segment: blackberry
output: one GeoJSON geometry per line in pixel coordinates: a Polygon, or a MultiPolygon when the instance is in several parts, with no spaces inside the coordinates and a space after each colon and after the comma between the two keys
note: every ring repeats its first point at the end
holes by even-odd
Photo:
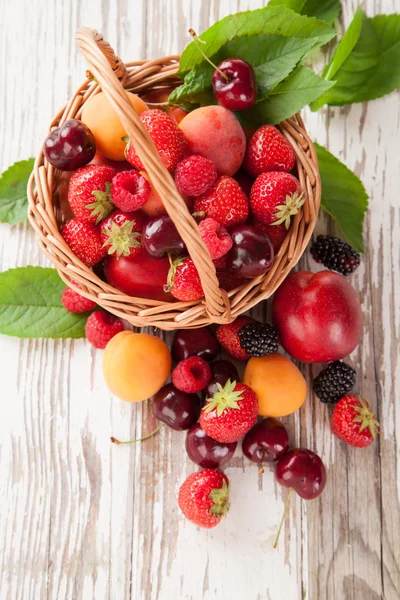
{"type": "Polygon", "coordinates": [[[315,378],[313,382],[313,389],[315,393],[323,403],[336,403],[344,396],[351,391],[355,383],[356,377],[356,373],[354,369],[347,364],[341,361],[334,361],[315,378]]]}
{"type": "Polygon", "coordinates": [[[310,251],[315,261],[322,264],[328,269],[336,271],[345,276],[354,272],[358,267],[360,263],[360,254],[353,249],[349,244],[338,238],[330,235],[318,235],[316,240],[312,245],[310,251]]]}
{"type": "Polygon", "coordinates": [[[260,357],[275,353],[278,351],[279,343],[279,335],[277,329],[268,324],[264,324],[256,321],[245,325],[239,330],[238,334],[241,348],[254,357],[260,357]]]}

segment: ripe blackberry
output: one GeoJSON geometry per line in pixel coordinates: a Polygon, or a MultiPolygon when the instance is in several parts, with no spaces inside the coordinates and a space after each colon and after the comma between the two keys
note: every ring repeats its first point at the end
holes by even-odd
{"type": "Polygon", "coordinates": [[[353,249],[349,244],[338,238],[330,235],[319,235],[312,245],[310,251],[315,261],[322,264],[327,268],[338,272],[345,276],[350,274],[356,270],[360,263],[360,254],[353,249]]]}
{"type": "Polygon", "coordinates": [[[255,322],[251,322],[243,326],[238,333],[241,348],[247,352],[251,356],[256,357],[260,357],[272,354],[278,351],[279,343],[279,334],[277,329],[268,324],[264,324],[256,321],[255,322]]]}
{"type": "Polygon", "coordinates": [[[334,361],[315,378],[313,382],[313,389],[315,393],[323,403],[336,403],[352,389],[355,383],[356,377],[356,373],[354,369],[347,364],[341,361],[334,361]]]}

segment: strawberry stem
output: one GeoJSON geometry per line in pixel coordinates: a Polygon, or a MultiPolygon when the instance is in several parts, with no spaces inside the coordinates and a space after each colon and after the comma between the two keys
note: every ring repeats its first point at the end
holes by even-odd
{"type": "Polygon", "coordinates": [[[286,501],[285,500],[284,510],[280,523],[273,547],[275,550],[277,547],[278,543],[281,532],[285,518],[289,505],[293,489],[294,488],[290,488],[286,501]]]}
{"type": "Polygon", "coordinates": [[[189,33],[192,37],[199,51],[205,60],[228,82],[230,81],[229,77],[218,68],[205,54],[201,48],[200,44],[205,44],[206,42],[200,39],[196,33],[192,28],[189,28],[189,33]]]}
{"type": "Polygon", "coordinates": [[[121,441],[117,439],[114,437],[110,437],[111,442],[117,445],[123,445],[136,443],[144,441],[152,437],[157,434],[164,425],[162,422],[156,429],[142,437],[143,438],[127,441],[121,441]]]}

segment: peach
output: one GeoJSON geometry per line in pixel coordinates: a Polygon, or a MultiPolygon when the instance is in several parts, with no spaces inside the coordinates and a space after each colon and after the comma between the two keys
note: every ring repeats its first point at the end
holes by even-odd
{"type": "Polygon", "coordinates": [[[198,154],[212,160],[215,164],[219,174],[232,176],[236,173],[242,164],[246,148],[246,139],[242,128],[236,116],[230,111],[221,106],[205,106],[197,109],[189,113],[179,124],[187,139],[189,151],[193,154],[198,154]]]}
{"type": "MultiPolygon", "coordinates": [[[[167,213],[162,200],[151,184],[151,190],[149,198],[146,203],[142,206],[141,210],[149,217],[155,217],[167,213]]],[[[192,208],[193,200],[187,197],[183,196],[182,197],[191,213],[192,208]]],[[[141,175],[149,180],[148,174],[144,171],[140,171],[141,175]]]]}
{"type": "Polygon", "coordinates": [[[154,395],[164,384],[169,375],[171,367],[171,356],[168,348],[164,341],[157,337],[146,334],[125,330],[114,336],[106,346],[103,357],[103,372],[106,383],[111,392],[119,398],[128,402],[140,402],[154,395]]]}
{"type": "MultiPolygon", "coordinates": [[[[85,104],[82,112],[81,121],[87,125],[94,135],[97,150],[102,156],[115,161],[122,161],[126,159],[124,154],[126,143],[123,139],[127,134],[120,121],[119,117],[103,92],[102,91],[88,100],[85,104]]],[[[140,114],[148,108],[144,101],[138,96],[132,93],[127,92],[130,101],[137,114],[140,114]]]]}
{"type": "Polygon", "coordinates": [[[251,358],[248,362],[246,366],[243,378],[243,382],[254,390],[258,396],[259,404],[259,414],[266,417],[282,417],[291,414],[300,408],[305,400],[307,392],[306,382],[302,374],[296,366],[285,356],[277,354],[273,354],[259,358],[251,358]]]}

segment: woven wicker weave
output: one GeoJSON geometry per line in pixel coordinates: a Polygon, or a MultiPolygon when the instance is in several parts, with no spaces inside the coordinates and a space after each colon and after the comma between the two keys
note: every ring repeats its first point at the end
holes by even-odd
{"type": "Polygon", "coordinates": [[[299,114],[283,122],[278,127],[294,149],[297,159],[297,174],[306,196],[302,211],[294,217],[290,230],[268,273],[228,293],[220,289],[213,264],[207,249],[200,237],[197,225],[178,192],[170,174],[161,161],[151,140],[128,100],[125,89],[141,94],[158,89],[172,89],[181,82],[177,77],[179,56],[123,64],[100,33],[83,27],[77,33],[78,46],[88,63],[94,82],[87,78],[68,103],[54,118],[50,125],[50,130],[59,126],[68,119],[80,117],[84,103],[101,89],[113,105],[128,135],[134,142],[136,151],[146,170],[155,189],[163,199],[167,212],[173,220],[198,270],[206,297],[193,302],[164,302],[127,296],[101,280],[73,254],[59,233],[59,224],[63,222],[63,215],[57,201],[59,188],[62,184],[62,172],[55,169],[45,160],[42,151],[38,156],[28,185],[29,219],[38,235],[40,247],[57,269],[62,279],[71,287],[78,281],[80,293],[116,315],[139,327],[154,326],[167,330],[197,327],[212,323],[227,323],[272,294],[299,260],[313,232],[319,209],[321,190],[316,153],[299,114]]]}

